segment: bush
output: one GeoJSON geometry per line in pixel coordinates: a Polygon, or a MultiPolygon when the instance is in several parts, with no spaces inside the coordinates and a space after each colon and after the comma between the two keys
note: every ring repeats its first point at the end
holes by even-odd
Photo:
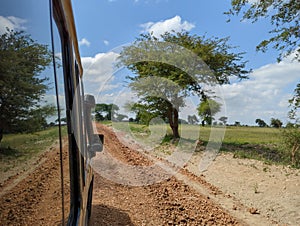
{"type": "Polygon", "coordinates": [[[292,165],[295,165],[296,163],[296,153],[300,147],[300,129],[298,128],[289,128],[285,130],[284,130],[282,135],[283,141],[286,147],[290,149],[291,149],[291,159],[292,165]]]}

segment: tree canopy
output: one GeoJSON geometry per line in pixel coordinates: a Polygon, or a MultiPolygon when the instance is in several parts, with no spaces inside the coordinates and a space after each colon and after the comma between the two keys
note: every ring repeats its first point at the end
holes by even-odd
{"type": "Polygon", "coordinates": [[[180,32],[178,33],[166,33],[162,35],[160,39],[148,34],[142,35],[131,45],[123,48],[119,58],[120,62],[133,72],[134,76],[128,76],[130,88],[137,93],[140,98],[139,105],[143,105],[153,116],[159,116],[167,119],[173,132],[175,138],[179,137],[178,128],[179,111],[181,107],[185,106],[184,98],[193,94],[203,98],[208,94],[203,88],[203,84],[207,84],[211,85],[228,83],[231,76],[235,76],[239,78],[245,78],[248,71],[244,69],[246,62],[242,62],[242,53],[231,53],[233,47],[228,44],[228,38],[207,38],[203,36],[191,35],[186,32],[180,32]]]}
{"type": "Polygon", "coordinates": [[[115,112],[119,110],[119,107],[117,105],[113,104],[112,104],[98,103],[100,104],[96,104],[95,109],[95,118],[97,121],[112,120],[112,117],[113,119],[115,112]]]}
{"type": "Polygon", "coordinates": [[[242,14],[242,20],[250,20],[253,22],[255,22],[262,18],[269,18],[272,26],[274,27],[268,32],[272,35],[270,39],[262,40],[257,46],[257,50],[265,52],[269,45],[276,49],[280,51],[278,58],[280,61],[282,58],[295,52],[296,53],[295,58],[300,61],[300,33],[299,29],[300,25],[300,1],[296,0],[275,0],[261,1],[239,0],[232,0],[231,2],[232,8],[228,12],[224,13],[230,15],[235,15],[242,14]]]}
{"type": "Polygon", "coordinates": [[[281,120],[273,118],[271,118],[270,126],[271,125],[273,127],[277,128],[281,128],[283,124],[281,121],[281,120]]]}
{"type": "Polygon", "coordinates": [[[216,101],[212,99],[205,99],[205,100],[201,102],[198,108],[198,113],[202,120],[202,125],[204,125],[205,123],[209,125],[211,125],[214,118],[212,117],[221,110],[221,104],[216,101]]]}
{"type": "Polygon", "coordinates": [[[223,116],[219,118],[219,121],[221,121],[223,125],[226,125],[227,123],[228,118],[229,117],[223,116]]]}
{"type": "Polygon", "coordinates": [[[267,125],[267,124],[264,120],[260,119],[256,119],[255,122],[256,123],[257,123],[259,127],[266,127],[267,125]]]}
{"type": "Polygon", "coordinates": [[[46,83],[49,78],[41,77],[40,73],[49,65],[52,59],[51,54],[46,45],[43,45],[36,42],[28,35],[21,31],[6,30],[8,31],[0,36],[0,123],[0,130],[6,132],[13,132],[34,131],[42,128],[46,122],[46,117],[54,113],[54,106],[42,106],[41,101],[49,87],[46,83]]]}
{"type": "Polygon", "coordinates": [[[150,124],[151,119],[155,118],[160,115],[158,112],[158,111],[155,106],[152,108],[151,104],[148,104],[132,103],[129,102],[124,105],[125,109],[136,114],[136,117],[134,121],[141,124],[148,125],[150,124]]]}
{"type": "Polygon", "coordinates": [[[120,114],[118,113],[119,107],[119,106],[115,104],[98,103],[95,107],[95,120],[98,121],[106,121],[104,120],[113,121],[121,121],[129,117],[126,115],[120,114]]]}

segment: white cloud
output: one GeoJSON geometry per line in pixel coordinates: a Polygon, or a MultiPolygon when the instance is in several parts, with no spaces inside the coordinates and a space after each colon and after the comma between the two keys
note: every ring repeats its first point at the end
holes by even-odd
{"type": "Polygon", "coordinates": [[[6,28],[10,29],[11,30],[26,30],[26,27],[24,25],[27,21],[27,20],[12,16],[5,17],[1,16],[0,17],[0,34],[4,34],[6,32],[6,28]]]}
{"type": "Polygon", "coordinates": [[[174,31],[176,32],[185,31],[189,31],[195,27],[195,25],[187,21],[183,21],[182,23],[182,19],[180,16],[176,15],[176,16],[170,19],[165,20],[154,23],[155,22],[149,22],[141,25],[142,29],[143,27],[143,32],[148,32],[153,34],[153,36],[158,37],[159,37],[166,32],[170,32],[174,31]]]}
{"type": "Polygon", "coordinates": [[[92,94],[96,97],[101,93],[103,93],[109,90],[113,90],[119,87],[121,85],[113,82],[115,77],[114,73],[116,72],[115,64],[119,54],[112,52],[106,53],[99,53],[92,57],[82,57],[83,71],[84,69],[83,77],[85,88],[86,93],[92,94]]]}
{"type": "Polygon", "coordinates": [[[288,104],[288,100],[290,97],[290,93],[299,81],[300,76],[300,64],[297,62],[289,62],[287,60],[279,63],[269,64],[254,70],[249,79],[241,82],[222,86],[227,109],[227,115],[230,122],[238,121],[250,125],[255,125],[255,119],[259,118],[265,120],[266,123],[269,123],[272,117],[281,119],[285,123],[287,120],[288,104]]]}
{"type": "Polygon", "coordinates": [[[114,71],[115,69],[114,65],[116,62],[117,58],[119,54],[113,52],[110,52],[106,53],[99,53],[97,54],[93,57],[82,57],[82,62],[84,70],[84,75],[86,80],[96,82],[105,80],[109,77],[113,76],[114,71]]]}
{"type": "Polygon", "coordinates": [[[109,41],[107,40],[103,40],[103,42],[107,47],[109,45],[109,41]]]}
{"type": "Polygon", "coordinates": [[[84,46],[84,45],[88,47],[89,47],[91,43],[85,38],[82,38],[79,42],[79,46],[84,46]]]}

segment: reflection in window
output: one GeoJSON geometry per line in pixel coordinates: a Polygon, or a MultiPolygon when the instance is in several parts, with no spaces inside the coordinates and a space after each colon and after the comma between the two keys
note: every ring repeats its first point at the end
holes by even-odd
{"type": "MultiPolygon", "coordinates": [[[[0,200],[1,204],[0,211],[0,225],[30,225],[59,224],[61,220],[60,164],[59,158],[56,96],[54,86],[53,68],[50,31],[49,0],[28,0],[24,1],[14,0],[2,0],[0,11],[0,200]]],[[[61,105],[62,124],[64,124],[65,116],[63,85],[60,51],[55,53],[59,87],[59,97],[61,105]]],[[[63,143],[64,153],[63,157],[65,168],[65,188],[69,184],[67,146],[67,142],[63,143]]],[[[67,214],[69,199],[69,189],[65,190],[65,214],[67,214]]],[[[55,47],[60,50],[60,40],[56,30],[55,37],[55,47]]],[[[66,128],[62,127],[63,137],[66,137],[66,128]]]]}

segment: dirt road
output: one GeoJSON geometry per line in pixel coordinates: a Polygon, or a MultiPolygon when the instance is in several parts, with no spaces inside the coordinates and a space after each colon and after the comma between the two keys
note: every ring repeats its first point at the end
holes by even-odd
{"type": "MultiPolygon", "coordinates": [[[[234,218],[217,204],[213,202],[209,196],[201,194],[182,181],[173,176],[161,182],[155,184],[142,186],[132,186],[125,184],[116,183],[108,178],[96,174],[93,202],[92,224],[95,225],[242,225],[243,223],[234,218]]],[[[97,129],[105,135],[105,155],[110,155],[121,162],[129,164],[133,166],[138,165],[148,166],[154,163],[128,144],[121,143],[111,129],[102,126],[97,129]]],[[[198,184],[205,186],[213,193],[217,193],[217,189],[210,185],[205,183],[199,179],[198,184]]],[[[189,178],[196,182],[198,178],[189,178]]]]}
{"type": "MultiPolygon", "coordinates": [[[[0,225],[11,225],[15,226],[20,225],[60,225],[62,220],[61,188],[60,171],[60,157],[58,148],[51,147],[50,149],[42,154],[33,162],[31,162],[31,168],[25,171],[21,171],[15,172],[15,175],[8,177],[5,181],[1,183],[0,192],[0,225]]],[[[65,214],[68,214],[69,204],[69,179],[68,170],[69,166],[66,146],[65,145],[63,155],[65,198],[65,214]]]]}
{"type": "MultiPolygon", "coordinates": [[[[92,225],[282,225],[273,219],[266,218],[254,208],[250,208],[238,199],[221,188],[209,183],[205,175],[197,175],[188,171],[187,167],[179,169],[177,173],[157,183],[135,186],[114,180],[120,176],[134,177],[125,172],[109,177],[104,172],[114,172],[118,166],[108,164],[103,171],[96,170],[93,198],[92,225]]],[[[35,164],[36,166],[30,173],[20,172],[16,175],[9,178],[0,185],[0,225],[60,225],[62,216],[61,205],[60,178],[59,150],[54,148],[43,154],[35,164]]],[[[104,126],[99,126],[99,130],[105,135],[105,147],[102,153],[97,154],[94,162],[103,161],[110,157],[127,166],[137,166],[150,167],[158,162],[168,165],[168,163],[139,151],[137,146],[133,143],[127,143],[121,142],[111,128],[104,126]]],[[[68,214],[69,187],[67,150],[65,146],[64,151],[65,216],[68,214]]],[[[153,174],[160,174],[155,170],[153,174]]],[[[138,180],[142,175],[137,175],[138,180]]]]}

